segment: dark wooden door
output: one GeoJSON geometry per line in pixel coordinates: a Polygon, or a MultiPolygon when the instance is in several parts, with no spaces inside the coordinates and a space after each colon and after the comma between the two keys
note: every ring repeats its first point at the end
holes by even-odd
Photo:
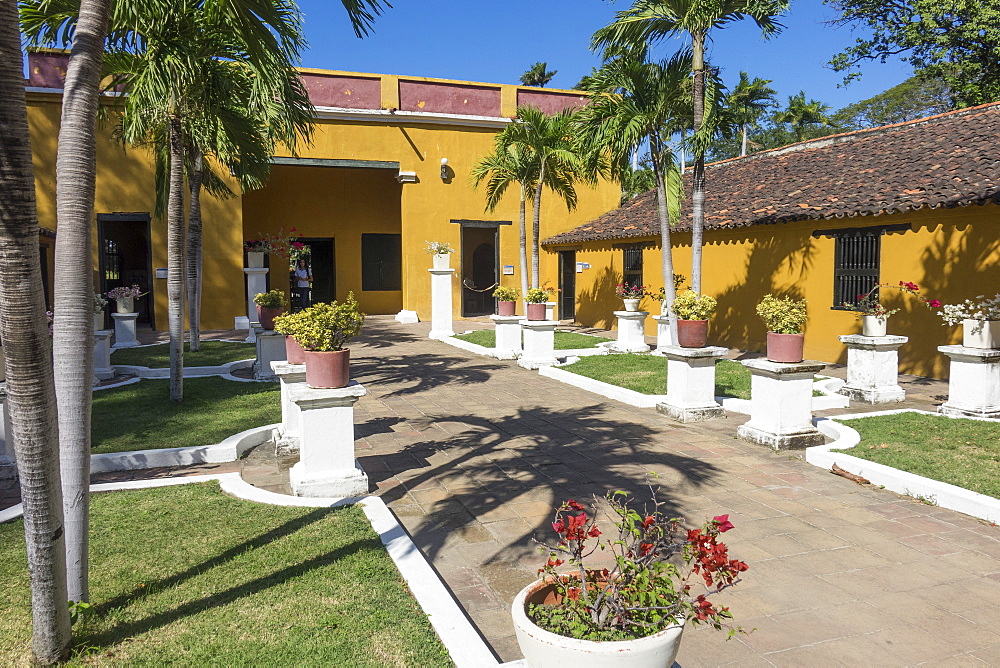
{"type": "Polygon", "coordinates": [[[576,263],[576,251],[560,251],[559,255],[560,261],[560,294],[559,298],[560,306],[559,318],[565,320],[575,320],[576,263]]]}

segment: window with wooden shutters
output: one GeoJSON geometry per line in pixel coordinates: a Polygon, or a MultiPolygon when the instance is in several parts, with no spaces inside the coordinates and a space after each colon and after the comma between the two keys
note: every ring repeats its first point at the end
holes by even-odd
{"type": "Polygon", "coordinates": [[[633,286],[643,286],[642,271],[642,263],[643,252],[641,247],[628,247],[623,249],[623,283],[633,286]]]}
{"type": "Polygon", "coordinates": [[[835,259],[833,308],[842,308],[845,302],[857,302],[858,296],[868,293],[879,281],[880,251],[882,227],[871,230],[859,230],[835,236],[835,259]]]}
{"type": "Polygon", "coordinates": [[[362,291],[394,291],[401,290],[401,234],[376,234],[362,234],[362,291]]]}

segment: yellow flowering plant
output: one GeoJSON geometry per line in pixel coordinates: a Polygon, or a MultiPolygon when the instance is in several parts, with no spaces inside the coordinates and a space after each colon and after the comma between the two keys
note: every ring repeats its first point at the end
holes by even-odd
{"type": "Polygon", "coordinates": [[[715,313],[717,302],[714,298],[688,289],[676,297],[671,306],[671,310],[680,320],[706,320],[712,317],[715,313]]]}
{"type": "Polygon", "coordinates": [[[806,299],[796,300],[789,297],[778,298],[768,293],[756,307],[756,312],[764,322],[768,331],[783,334],[797,334],[802,333],[807,318],[806,305],[806,299]]]}
{"type": "Polygon", "coordinates": [[[345,302],[319,303],[299,313],[299,319],[294,322],[295,331],[294,338],[306,351],[325,352],[342,350],[347,343],[361,331],[366,315],[360,311],[352,291],[345,302]]]}

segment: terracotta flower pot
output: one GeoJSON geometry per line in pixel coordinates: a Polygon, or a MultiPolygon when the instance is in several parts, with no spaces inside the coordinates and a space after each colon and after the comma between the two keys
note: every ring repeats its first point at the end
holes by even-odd
{"type": "Polygon", "coordinates": [[[498,309],[497,314],[501,316],[511,316],[515,315],[516,305],[515,301],[498,301],[498,309]]]}
{"type": "Polygon", "coordinates": [[[707,332],[708,320],[689,320],[677,319],[678,343],[679,347],[692,348],[699,348],[706,347],[707,343],[707,332]]]}
{"type": "Polygon", "coordinates": [[[349,361],[350,352],[348,348],[340,351],[315,351],[305,350],[304,355],[306,367],[306,382],[309,387],[317,389],[339,388],[347,386],[350,380],[349,361]]]}
{"type": "Polygon", "coordinates": [[[273,308],[262,307],[258,305],[256,308],[258,320],[264,330],[274,330],[274,318],[275,318],[285,312],[285,307],[273,308]]]}
{"type": "Polygon", "coordinates": [[[804,339],[804,334],[784,334],[768,331],[766,347],[768,361],[783,363],[798,363],[803,361],[804,339]]]}
{"type": "Polygon", "coordinates": [[[295,338],[290,335],[285,335],[286,361],[290,364],[305,364],[305,351],[295,338]]]}
{"type": "Polygon", "coordinates": [[[546,307],[545,303],[527,303],[527,320],[542,321],[546,319],[546,307]]]}

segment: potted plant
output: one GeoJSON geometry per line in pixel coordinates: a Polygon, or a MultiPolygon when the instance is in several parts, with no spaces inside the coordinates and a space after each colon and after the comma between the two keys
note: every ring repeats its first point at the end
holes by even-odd
{"type": "Polygon", "coordinates": [[[243,248],[247,254],[247,264],[249,268],[262,268],[264,264],[264,254],[275,255],[287,260],[291,256],[294,244],[302,246],[301,242],[293,242],[289,240],[293,236],[302,237],[302,233],[293,228],[286,234],[282,228],[275,234],[263,233],[258,238],[246,241],[243,248]]]}
{"type": "Polygon", "coordinates": [[[284,334],[286,354],[286,361],[290,364],[305,364],[304,350],[295,338],[295,334],[299,331],[300,322],[302,321],[302,311],[295,313],[288,313],[275,317],[273,321],[273,328],[276,333],[284,334]]]}
{"type": "Polygon", "coordinates": [[[616,531],[607,539],[581,503],[569,499],[557,509],[552,526],[559,538],[555,545],[542,545],[549,557],[539,572],[542,578],[524,588],[513,601],[512,612],[516,636],[528,666],[588,666],[667,667],[673,663],[686,624],[708,624],[717,629],[730,628],[730,636],[742,630],[728,627],[731,612],[706,598],[738,583],[748,564],[729,557],[727,545],[719,541],[720,535],[734,527],[726,515],[717,516],[697,529],[686,529],[681,520],[664,515],[654,492],[652,509],[636,512],[625,492],[617,491],[605,497],[615,517],[616,531]],[[587,558],[598,550],[612,554],[614,565],[609,568],[588,567],[587,558]]]}
{"type": "Polygon", "coordinates": [[[545,287],[530,287],[525,294],[527,320],[541,321],[546,319],[546,304],[553,288],[545,287]]]}
{"type": "Polygon", "coordinates": [[[804,341],[803,327],[807,319],[806,300],[794,300],[788,297],[778,298],[769,294],[756,306],[756,311],[767,327],[767,337],[766,348],[767,359],[774,362],[789,363],[797,363],[803,361],[804,341]]]}
{"type": "Polygon", "coordinates": [[[635,312],[639,310],[639,305],[642,298],[650,295],[645,286],[632,285],[627,283],[619,283],[616,287],[616,295],[623,300],[625,310],[631,312],[635,312]]]}
{"type": "Polygon", "coordinates": [[[146,294],[138,285],[133,284],[131,287],[120,287],[114,288],[107,293],[107,297],[116,301],[116,311],[119,313],[134,313],[134,300],[146,294]]]}
{"type": "Polygon", "coordinates": [[[516,302],[519,298],[520,294],[518,289],[513,287],[498,286],[494,291],[493,295],[498,302],[497,314],[501,316],[511,316],[515,315],[516,307],[516,302]]]}
{"type": "Polygon", "coordinates": [[[254,298],[258,320],[264,330],[274,330],[274,318],[282,314],[287,303],[284,293],[278,290],[271,290],[265,293],[258,293],[254,298]]]}
{"type": "Polygon", "coordinates": [[[94,293],[93,297],[94,331],[100,331],[104,329],[105,318],[104,311],[108,302],[104,295],[100,293],[94,293]]]}
{"type": "MultiPolygon", "coordinates": [[[[919,287],[916,283],[900,281],[897,286],[888,283],[875,285],[866,293],[857,295],[856,301],[843,303],[844,307],[858,312],[858,317],[862,322],[862,335],[868,337],[884,337],[887,333],[887,321],[889,317],[900,310],[899,308],[890,309],[881,303],[880,298],[884,290],[896,289],[902,292],[919,296],[919,287]]],[[[929,307],[939,307],[941,302],[921,297],[919,298],[929,307]]]]}
{"type": "Polygon", "coordinates": [[[938,313],[948,325],[955,325],[961,322],[963,326],[963,346],[973,348],[995,349],[1000,348],[1000,293],[991,298],[981,295],[958,304],[951,304],[943,305],[938,313]]]}
{"type": "Polygon", "coordinates": [[[678,319],[677,323],[678,345],[687,348],[699,348],[707,346],[707,329],[708,321],[715,313],[717,302],[714,298],[688,289],[677,296],[671,306],[671,310],[678,319]]]}
{"type": "Polygon", "coordinates": [[[352,291],[345,302],[321,303],[304,310],[296,324],[295,338],[304,350],[307,385],[314,388],[334,388],[345,387],[350,381],[349,364],[350,350],[343,347],[362,330],[365,314],[360,312],[352,291]]]}
{"type": "Polygon", "coordinates": [[[449,243],[444,242],[426,241],[426,252],[433,256],[433,269],[445,269],[449,268],[449,264],[450,254],[456,252],[449,243]]]}

